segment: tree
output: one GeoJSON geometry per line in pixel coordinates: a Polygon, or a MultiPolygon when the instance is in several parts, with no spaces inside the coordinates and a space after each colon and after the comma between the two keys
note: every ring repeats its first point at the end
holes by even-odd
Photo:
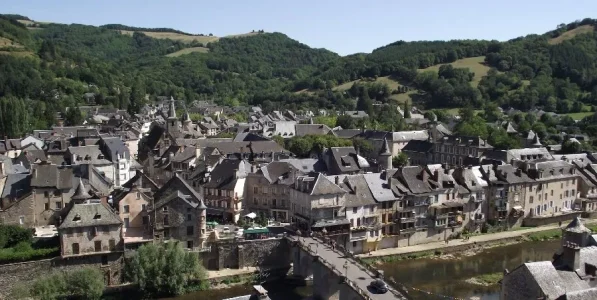
{"type": "Polygon", "coordinates": [[[395,168],[403,167],[408,165],[408,161],[409,159],[407,155],[405,153],[401,152],[399,155],[393,157],[392,160],[392,166],[395,168]]]}
{"type": "Polygon", "coordinates": [[[582,151],[582,146],[579,142],[575,141],[567,140],[562,145],[562,153],[566,154],[570,154],[579,153],[582,151]]]}
{"type": "Polygon", "coordinates": [[[206,280],[206,273],[199,262],[199,258],[197,254],[192,252],[186,252],[178,242],[174,242],[163,244],[146,244],[140,247],[127,265],[127,269],[126,273],[129,280],[138,285],[140,290],[148,296],[167,295],[179,295],[185,292],[193,280],[206,280]]]}
{"type": "Polygon", "coordinates": [[[362,93],[357,102],[357,104],[356,109],[359,110],[367,112],[367,113],[371,114],[371,113],[373,109],[373,104],[372,100],[371,100],[366,86],[362,88],[362,93]]]}
{"type": "Polygon", "coordinates": [[[15,138],[20,137],[27,133],[29,129],[28,107],[23,100],[12,96],[0,98],[0,135],[15,138]]]}
{"type": "Polygon", "coordinates": [[[68,126],[72,126],[81,125],[83,122],[83,116],[81,111],[78,105],[77,106],[69,108],[66,113],[65,120],[65,124],[68,126]]]}
{"type": "Polygon", "coordinates": [[[144,87],[139,79],[136,79],[132,87],[129,98],[129,103],[127,109],[128,113],[132,115],[139,113],[145,101],[145,96],[146,92],[144,87]]]}
{"type": "Polygon", "coordinates": [[[351,129],[355,127],[355,123],[353,118],[350,116],[346,115],[342,115],[337,117],[335,126],[339,126],[343,128],[344,129],[351,129]]]}
{"type": "Polygon", "coordinates": [[[411,118],[411,114],[409,104],[408,106],[408,101],[405,101],[404,108],[404,118],[411,118]]]}
{"type": "Polygon", "coordinates": [[[274,141],[279,145],[282,147],[285,147],[285,142],[284,138],[278,135],[274,136],[272,138],[273,142],[274,141]]]}
{"type": "Polygon", "coordinates": [[[83,299],[95,300],[100,299],[105,288],[102,273],[99,269],[88,267],[87,268],[79,269],[71,272],[66,275],[66,284],[69,294],[77,296],[83,299]]]}

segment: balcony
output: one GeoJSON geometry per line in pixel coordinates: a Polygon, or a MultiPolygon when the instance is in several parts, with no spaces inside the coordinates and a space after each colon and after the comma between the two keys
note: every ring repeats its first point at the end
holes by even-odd
{"type": "Polygon", "coordinates": [[[416,222],[416,217],[414,216],[410,216],[408,217],[402,217],[398,219],[396,219],[396,223],[412,223],[416,222]]]}
{"type": "Polygon", "coordinates": [[[363,240],[367,239],[367,231],[356,232],[352,231],[350,237],[350,241],[356,241],[363,240]]]}

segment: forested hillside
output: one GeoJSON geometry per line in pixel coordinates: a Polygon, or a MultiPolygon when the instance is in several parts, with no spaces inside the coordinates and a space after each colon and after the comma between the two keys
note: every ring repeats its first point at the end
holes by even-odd
{"type": "Polygon", "coordinates": [[[358,54],[342,57],[324,49],[313,49],[282,34],[255,32],[243,37],[210,39],[208,43],[152,37],[142,33],[154,32],[192,36],[178,30],[166,28],[138,28],[115,24],[98,27],[74,24],[37,23],[19,15],[3,15],[0,19],[0,131],[18,137],[33,128],[47,128],[53,124],[55,112],[64,112],[66,107],[85,104],[83,94],[93,93],[97,104],[137,111],[143,103],[161,95],[172,96],[181,100],[210,99],[226,105],[261,105],[266,111],[284,107],[295,110],[323,108],[343,110],[364,109],[383,122],[382,126],[400,128],[404,126],[393,113],[375,110],[373,100],[394,105],[406,101],[423,108],[451,108],[468,106],[480,109],[491,103],[523,109],[540,106],[546,110],[565,113],[592,109],[597,103],[597,45],[596,20],[588,19],[557,27],[554,31],[539,35],[534,34],[505,42],[491,41],[446,41],[396,42],[379,48],[368,54],[358,54]],[[460,68],[472,61],[483,64],[483,75],[476,74],[481,68],[460,68]],[[203,49],[182,55],[166,55],[192,47],[203,49]],[[25,121],[13,122],[17,117],[25,121]]]}

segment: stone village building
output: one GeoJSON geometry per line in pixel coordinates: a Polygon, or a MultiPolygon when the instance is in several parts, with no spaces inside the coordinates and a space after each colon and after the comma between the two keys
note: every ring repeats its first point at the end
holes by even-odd
{"type": "MultiPolygon", "coordinates": [[[[122,223],[116,214],[108,207],[97,200],[86,199],[84,203],[74,204],[58,228],[60,240],[61,258],[68,264],[75,264],[97,266],[104,275],[105,284],[120,284],[122,275],[124,245],[122,237],[122,223]]],[[[82,189],[77,193],[81,199],[91,197],[82,189]]]]}

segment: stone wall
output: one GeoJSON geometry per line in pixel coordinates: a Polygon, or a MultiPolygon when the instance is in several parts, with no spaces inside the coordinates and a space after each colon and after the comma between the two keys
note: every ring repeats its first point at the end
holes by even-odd
{"type": "Polygon", "coordinates": [[[2,206],[5,210],[0,210],[0,224],[9,224],[16,225],[20,224],[20,217],[23,217],[23,225],[27,227],[33,227],[35,221],[34,214],[34,210],[33,195],[29,193],[29,195],[15,202],[12,202],[8,199],[4,199],[0,200],[3,201],[2,206]]]}
{"type": "Polygon", "coordinates": [[[210,253],[204,254],[204,263],[208,269],[220,270],[226,268],[234,268],[257,267],[268,269],[273,269],[286,267],[290,265],[291,259],[291,255],[290,246],[287,240],[282,238],[271,238],[273,239],[242,241],[222,241],[212,244],[210,253]]]}
{"type": "Polygon", "coordinates": [[[525,218],[523,221],[523,226],[528,227],[534,227],[547,225],[561,222],[564,224],[568,223],[576,217],[581,215],[583,212],[575,212],[573,213],[569,213],[567,214],[548,217],[538,218],[525,218]]]}
{"type": "Polygon", "coordinates": [[[104,275],[104,282],[111,285],[120,284],[122,280],[123,268],[123,257],[122,253],[112,253],[104,256],[98,255],[75,257],[64,259],[60,257],[49,259],[10,264],[0,265],[0,286],[3,286],[0,290],[0,299],[5,299],[15,285],[20,284],[26,284],[42,276],[50,274],[56,271],[70,271],[85,267],[95,267],[101,270],[104,275]]]}

